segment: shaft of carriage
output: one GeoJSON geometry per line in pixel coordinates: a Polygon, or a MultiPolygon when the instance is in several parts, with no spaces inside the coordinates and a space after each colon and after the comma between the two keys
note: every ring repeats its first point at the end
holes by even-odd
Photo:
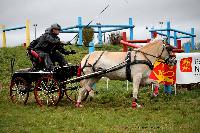
{"type": "Polygon", "coordinates": [[[126,66],[128,64],[126,64],[128,59],[122,62],[107,69],[97,71],[97,72],[92,73],[85,75],[79,76],[81,77],[77,77],[70,79],[69,79],[63,82],[65,84],[67,84],[81,81],[81,80],[90,78],[96,76],[97,76],[111,72],[118,70],[126,66]]]}

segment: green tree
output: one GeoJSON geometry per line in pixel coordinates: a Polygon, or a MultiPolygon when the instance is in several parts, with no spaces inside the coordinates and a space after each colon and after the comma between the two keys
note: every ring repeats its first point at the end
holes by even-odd
{"type": "Polygon", "coordinates": [[[83,42],[84,46],[88,46],[91,41],[93,40],[94,36],[94,29],[90,27],[84,27],[83,30],[82,34],[83,32],[83,42]]]}

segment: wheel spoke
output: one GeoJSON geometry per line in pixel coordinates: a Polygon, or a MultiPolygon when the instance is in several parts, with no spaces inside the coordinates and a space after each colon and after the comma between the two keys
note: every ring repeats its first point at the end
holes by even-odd
{"type": "Polygon", "coordinates": [[[10,87],[10,95],[12,102],[17,103],[21,103],[26,104],[26,103],[28,99],[29,93],[27,85],[28,87],[28,85],[26,81],[27,80],[25,80],[21,77],[16,77],[16,78],[12,80],[10,87]]]}
{"type": "Polygon", "coordinates": [[[34,91],[36,100],[40,106],[46,105],[48,106],[53,105],[57,105],[60,99],[61,94],[60,89],[57,82],[54,78],[44,77],[42,77],[39,81],[37,85],[35,90],[34,91]]]}

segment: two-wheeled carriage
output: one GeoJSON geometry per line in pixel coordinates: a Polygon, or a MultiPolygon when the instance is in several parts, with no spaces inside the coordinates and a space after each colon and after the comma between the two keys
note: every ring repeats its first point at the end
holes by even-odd
{"type": "Polygon", "coordinates": [[[76,100],[78,86],[80,85],[69,84],[67,85],[62,82],[77,75],[78,66],[75,65],[73,66],[56,67],[54,71],[52,72],[46,72],[41,70],[39,71],[34,71],[33,72],[31,68],[26,69],[22,69],[15,72],[12,77],[10,88],[10,96],[12,101],[26,104],[28,99],[29,95],[30,92],[34,91],[35,98],[37,102],[40,106],[45,105],[57,105],[60,100],[63,96],[65,93],[69,100],[74,101],[76,100]]]}
{"type": "MultiPolygon", "coordinates": [[[[10,96],[11,100],[15,103],[21,103],[26,104],[28,100],[29,94],[30,92],[34,92],[35,98],[37,102],[40,106],[45,105],[57,105],[60,100],[63,97],[64,93],[70,101],[75,101],[77,98],[77,90],[79,87],[79,81],[74,82],[72,83],[64,84],[64,80],[65,81],[76,76],[78,76],[78,71],[79,65],[69,65],[61,67],[57,66],[54,69],[54,70],[50,72],[45,70],[44,63],[44,62],[35,51],[31,50],[28,54],[32,62],[33,66],[30,68],[22,69],[18,70],[12,74],[12,77],[10,87],[10,96]]],[[[11,63],[11,67],[13,71],[13,68],[14,63],[12,59],[11,63]]]]}

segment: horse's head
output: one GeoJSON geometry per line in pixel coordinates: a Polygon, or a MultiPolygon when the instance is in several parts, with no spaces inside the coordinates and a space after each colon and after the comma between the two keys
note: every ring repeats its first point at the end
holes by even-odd
{"type": "Polygon", "coordinates": [[[172,65],[176,64],[176,62],[171,55],[172,55],[172,51],[174,48],[174,47],[170,45],[165,41],[161,41],[160,43],[160,47],[162,47],[159,49],[163,49],[159,51],[161,51],[160,55],[158,55],[158,58],[160,58],[165,61],[165,63],[172,65]]]}

